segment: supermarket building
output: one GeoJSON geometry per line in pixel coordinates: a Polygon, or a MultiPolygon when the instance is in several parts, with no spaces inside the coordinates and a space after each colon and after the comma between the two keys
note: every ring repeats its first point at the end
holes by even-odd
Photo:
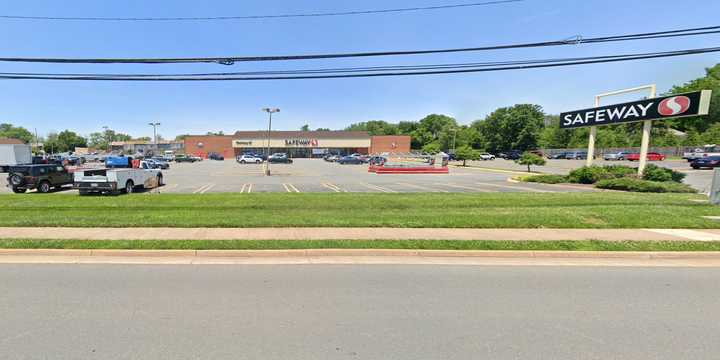
{"type": "MultiPolygon", "coordinates": [[[[388,153],[405,153],[410,151],[410,136],[399,135],[377,136],[370,136],[366,131],[270,131],[270,153],[287,153],[289,157],[300,158],[321,157],[326,154],[336,154],[345,155],[355,153],[365,154],[388,153]]],[[[268,131],[239,131],[232,135],[188,135],[184,140],[186,153],[204,157],[211,153],[218,153],[227,158],[247,153],[255,153],[266,154],[268,144],[268,131]]]]}

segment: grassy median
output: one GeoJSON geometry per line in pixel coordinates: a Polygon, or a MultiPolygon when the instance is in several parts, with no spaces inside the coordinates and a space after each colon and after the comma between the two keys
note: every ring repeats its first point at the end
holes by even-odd
{"type": "Polygon", "coordinates": [[[685,241],[487,241],[437,240],[272,240],[48,240],[26,239],[0,239],[0,248],[11,249],[118,249],[141,250],[259,250],[314,249],[400,249],[423,250],[508,250],[559,251],[720,251],[720,242],[685,241]]]}
{"type": "Polygon", "coordinates": [[[701,218],[706,215],[720,216],[720,209],[702,201],[705,197],[693,194],[646,194],[611,192],[593,193],[537,193],[377,194],[363,193],[317,194],[268,193],[248,194],[228,193],[206,194],[138,194],[111,197],[31,194],[15,195],[0,195],[0,226],[131,227],[437,227],[462,228],[718,228],[720,222],[701,218]]]}

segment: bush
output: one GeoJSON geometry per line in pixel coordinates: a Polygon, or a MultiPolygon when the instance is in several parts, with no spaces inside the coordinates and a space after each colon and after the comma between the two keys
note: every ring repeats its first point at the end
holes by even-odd
{"type": "Polygon", "coordinates": [[[637,170],[631,167],[619,165],[598,166],[594,165],[589,167],[585,166],[574,170],[569,173],[568,178],[569,182],[587,184],[592,184],[605,179],[612,179],[632,176],[637,170]]]}
{"type": "Polygon", "coordinates": [[[672,181],[680,183],[685,178],[686,174],[666,168],[659,167],[653,164],[648,164],[645,169],[643,176],[644,180],[665,182],[672,181]]]}
{"type": "Polygon", "coordinates": [[[536,175],[525,177],[522,180],[526,182],[544,183],[549,184],[553,184],[564,183],[568,182],[567,177],[560,175],[549,174],[545,175],[536,175]]]}
{"type": "Polygon", "coordinates": [[[660,182],[624,177],[626,178],[608,179],[598,181],[595,185],[597,188],[604,189],[627,191],[635,192],[672,193],[695,193],[696,191],[687,185],[674,182],[660,182]]]}
{"type": "Polygon", "coordinates": [[[599,180],[613,178],[604,167],[598,166],[591,166],[589,167],[585,166],[571,171],[568,176],[569,181],[574,183],[591,184],[595,183],[599,180]]]}

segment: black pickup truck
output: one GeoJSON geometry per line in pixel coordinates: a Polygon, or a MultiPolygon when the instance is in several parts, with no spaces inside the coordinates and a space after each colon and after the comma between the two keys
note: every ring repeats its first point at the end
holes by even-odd
{"type": "Polygon", "coordinates": [[[64,185],[73,184],[73,176],[64,166],[55,164],[35,164],[33,165],[25,165],[11,166],[8,172],[9,174],[7,179],[9,187],[16,193],[24,193],[28,190],[37,189],[38,192],[45,193],[50,192],[52,188],[59,189],[64,185]]]}

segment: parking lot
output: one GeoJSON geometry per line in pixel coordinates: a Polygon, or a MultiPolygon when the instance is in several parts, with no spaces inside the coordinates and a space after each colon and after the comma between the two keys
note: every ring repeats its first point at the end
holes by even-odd
{"type": "MultiPolygon", "coordinates": [[[[170,170],[163,170],[166,185],[150,192],[199,194],[229,192],[249,193],[266,192],[372,192],[381,193],[434,192],[563,192],[596,191],[590,187],[576,184],[552,185],[514,182],[509,179],[526,171],[526,167],[507,160],[479,161],[469,162],[467,168],[451,166],[449,174],[381,174],[369,173],[366,165],[342,165],[317,159],[295,159],[294,164],[271,164],[271,176],[264,176],[263,165],[251,164],[238,164],[234,160],[218,161],[206,160],[195,163],[172,163],[170,170]]],[[[712,180],[712,170],[692,170],[684,160],[667,160],[653,164],[682,171],[688,174],[685,182],[706,193],[712,180]]],[[[541,172],[564,174],[585,164],[584,160],[549,160],[545,166],[532,168],[541,172]]],[[[621,164],[634,166],[638,164],[623,161],[607,162],[598,159],[595,164],[621,164]]],[[[54,194],[78,194],[73,190],[67,188],[54,194]]],[[[3,186],[0,192],[9,194],[11,190],[3,186]]],[[[0,174],[4,183],[7,174],[0,174]]]]}
{"type": "MultiPolygon", "coordinates": [[[[380,175],[367,172],[367,165],[343,165],[327,162],[320,159],[295,159],[294,164],[271,164],[271,176],[264,176],[263,165],[251,164],[238,164],[234,160],[218,161],[206,160],[194,163],[172,163],[170,170],[163,170],[166,185],[155,191],[163,193],[191,193],[198,194],[228,192],[253,193],[262,192],[374,192],[381,193],[432,192],[541,192],[578,191],[593,191],[592,189],[576,185],[552,185],[509,182],[509,178],[520,173],[500,169],[490,170],[451,167],[450,174],[386,174],[380,175]]],[[[69,189],[55,192],[57,194],[73,194],[77,191],[69,189]]],[[[7,193],[11,191],[4,186],[1,191],[7,193]]]]}

